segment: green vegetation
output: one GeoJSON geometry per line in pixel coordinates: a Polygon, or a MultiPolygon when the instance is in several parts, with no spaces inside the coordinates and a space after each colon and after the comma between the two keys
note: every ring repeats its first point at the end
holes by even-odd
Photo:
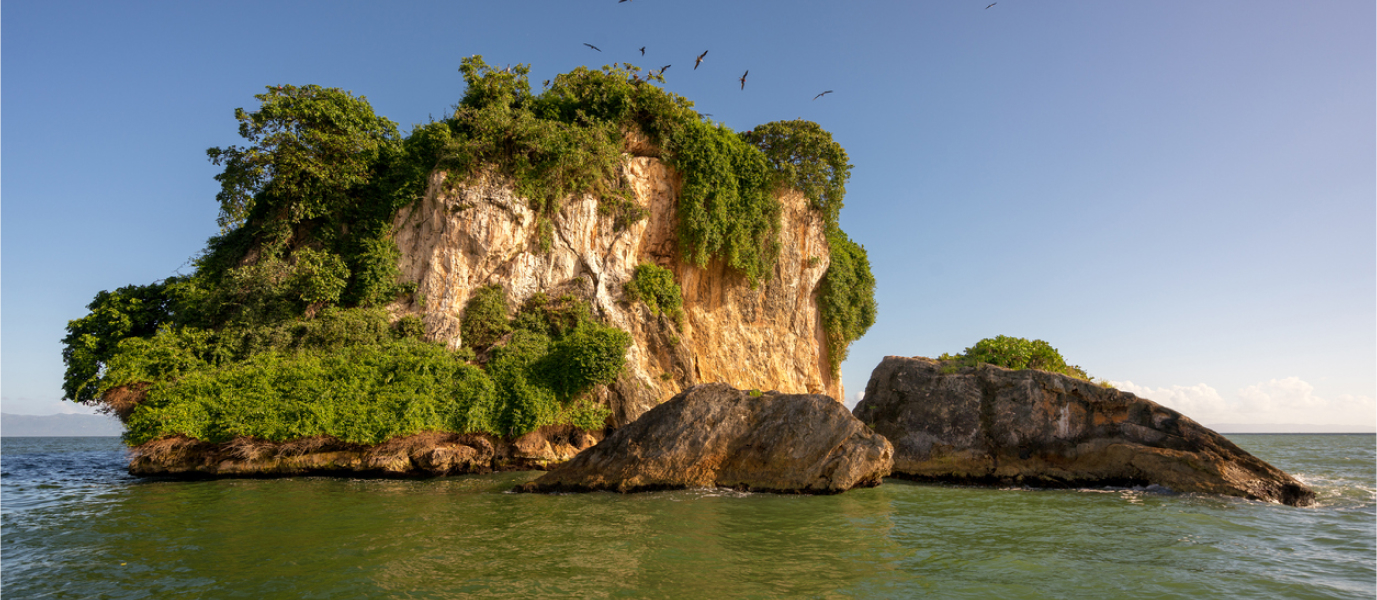
{"type": "Polygon", "coordinates": [[[586,306],[568,297],[542,304],[531,303],[508,326],[516,332],[511,342],[495,348],[485,370],[466,363],[473,353],[459,353],[416,339],[405,319],[390,326],[382,309],[331,309],[312,319],[299,319],[269,327],[213,331],[163,328],[148,338],[127,337],[106,364],[103,389],[140,382],[154,382],[146,399],[132,415],[126,439],[131,445],[178,434],[215,442],[246,436],[275,441],[322,434],[367,445],[425,430],[489,433],[515,437],[545,425],[572,424],[590,429],[601,429],[611,410],[584,397],[595,386],[611,383],[620,375],[631,338],[626,332],[592,322],[586,306]]]}
{"type": "MultiPolygon", "coordinates": [[[[822,309],[834,368],[874,320],[873,280],[864,248],[851,242],[836,224],[850,168],[845,152],[818,125],[803,121],[771,122],[743,135],[702,119],[691,103],[652,84],[664,78],[629,64],[573,71],[555,77],[539,95],[531,92],[526,65],[494,70],[475,55],[461,63],[467,89],[449,119],[414,126],[405,137],[359,95],[320,86],[273,86],[257,96],[259,109],[234,113],[246,145],[207,150],[210,160],[220,166],[219,233],[194,260],[194,274],[98,294],[83,317],[69,322],[64,348],[66,399],[94,404],[116,386],[147,391],[130,416],[127,442],[134,444],[178,434],[216,442],[242,435],[277,441],[320,433],[363,444],[427,429],[515,436],[550,423],[600,428],[610,412],[590,399],[592,390],[615,380],[621,372],[630,335],[595,321],[582,301],[536,294],[513,312],[500,288],[476,289],[460,320],[464,347],[454,351],[426,339],[426,326],[418,316],[393,317],[382,307],[416,290],[401,280],[391,224],[398,210],[423,196],[429,174],[441,168],[450,185],[490,173],[511,179],[539,216],[543,243],[550,243],[551,220],[565,199],[581,193],[599,198],[599,211],[621,229],[645,217],[619,172],[627,137],[644,135],[650,149],[684,175],[677,225],[684,255],[700,266],[719,258],[755,285],[772,278],[779,249],[780,188],[797,187],[826,221],[833,264],[824,276],[822,309]]],[[[628,298],[679,318],[683,298],[670,270],[643,264],[627,287],[628,298]]]]}
{"type": "Polygon", "coordinates": [[[711,257],[722,257],[729,266],[744,273],[753,285],[770,278],[779,248],[778,234],[781,205],[772,195],[777,179],[763,153],[724,126],[695,122],[676,131],[672,137],[670,162],[686,176],[678,201],[678,229],[680,248],[687,259],[703,267],[711,257]]]}
{"type": "Polygon", "coordinates": [[[627,300],[634,302],[639,301],[647,305],[653,315],[658,315],[663,312],[677,321],[682,320],[682,290],[675,281],[673,272],[656,264],[639,264],[634,272],[632,280],[625,284],[624,289],[627,300]]]}
{"type": "Polygon", "coordinates": [[[512,329],[509,323],[510,314],[504,292],[498,284],[475,289],[467,303],[461,321],[461,337],[470,347],[483,348],[490,346],[512,329]]]}
{"type": "Polygon", "coordinates": [[[983,339],[959,355],[942,354],[939,359],[945,361],[954,361],[956,366],[975,366],[986,363],[1017,370],[1026,369],[1042,370],[1088,380],[1093,379],[1079,366],[1067,364],[1059,352],[1043,340],[1030,340],[1001,335],[996,337],[983,339]]]}
{"type": "Polygon", "coordinates": [[[846,359],[850,343],[864,335],[874,322],[877,310],[874,294],[875,282],[864,247],[853,242],[837,227],[828,232],[831,263],[821,283],[819,307],[827,339],[829,362],[833,375],[839,374],[840,364],[846,359]]]}

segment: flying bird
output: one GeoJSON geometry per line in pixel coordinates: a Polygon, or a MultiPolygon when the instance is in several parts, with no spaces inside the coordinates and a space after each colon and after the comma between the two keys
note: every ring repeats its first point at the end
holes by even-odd
{"type": "Polygon", "coordinates": [[[597,51],[601,52],[601,50],[597,47],[591,44],[586,43],[582,44],[597,51]]]}
{"type": "Polygon", "coordinates": [[[645,52],[645,47],[642,47],[639,49],[642,56],[644,56],[645,52]]]}
{"type": "Polygon", "coordinates": [[[709,51],[706,51],[697,57],[695,64],[694,70],[696,70],[700,64],[704,59],[708,52],[709,51]]]}
{"type": "Polygon", "coordinates": [[[665,65],[659,70],[659,74],[663,75],[663,74],[671,65],[665,65]]]}
{"type": "Polygon", "coordinates": [[[748,70],[741,76],[740,80],[741,84],[741,89],[744,90],[744,86],[749,70],[748,70]]]}
{"type": "Polygon", "coordinates": [[[987,5],[985,8],[987,10],[997,4],[997,2],[987,5]]]}
{"type": "Polygon", "coordinates": [[[550,84],[550,80],[546,79],[548,80],[544,80],[543,86],[548,88],[550,84]]]}
{"type": "Polygon", "coordinates": [[[827,90],[817,95],[812,99],[815,100],[825,95],[834,92],[831,90],[827,90]]]}

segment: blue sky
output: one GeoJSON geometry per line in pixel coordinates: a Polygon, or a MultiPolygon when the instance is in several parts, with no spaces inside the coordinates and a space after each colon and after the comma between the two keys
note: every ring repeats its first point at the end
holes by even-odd
{"type": "Polygon", "coordinates": [[[579,66],[629,61],[651,69],[670,63],[667,86],[737,131],[773,120],[804,118],[818,122],[846,147],[854,164],[842,226],[869,251],[878,284],[879,319],[842,368],[850,404],[882,356],[956,353],[982,338],[1001,334],[1045,339],[1092,374],[1180,410],[1207,424],[1328,424],[1371,430],[1377,417],[1377,177],[1373,2],[1035,2],[1030,0],[899,2],[424,2],[69,3],[10,0],[0,22],[0,382],[5,413],[48,414],[82,408],[60,402],[62,331],[98,290],[154,281],[178,272],[215,231],[215,170],[203,150],[239,142],[232,113],[268,85],[310,83],[351,90],[404,127],[446,115],[463,92],[459,58],[478,53],[494,64],[530,63],[534,82],[579,66]],[[691,59],[704,50],[711,52],[696,72],[691,59]],[[736,79],[750,69],[745,91],[736,79]]]}

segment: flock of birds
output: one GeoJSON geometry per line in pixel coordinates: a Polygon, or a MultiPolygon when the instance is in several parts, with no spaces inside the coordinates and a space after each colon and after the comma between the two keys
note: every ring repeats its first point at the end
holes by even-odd
{"type": "MultiPolygon", "coordinates": [[[[667,64],[657,70],[651,70],[648,75],[647,79],[656,75],[661,75],[673,65],[667,64]]],[[[709,51],[705,50],[702,54],[697,55],[694,65],[694,71],[698,68],[704,60],[709,51]]],[[[740,83],[740,89],[743,90],[749,73],[748,68],[739,79],[740,83]]],[[[583,45],[595,51],[602,52],[601,48],[589,43],[583,43],[583,45]]],[[[833,90],[826,90],[814,96],[813,101],[827,94],[833,93],[833,90]]],[[[640,54],[644,57],[646,46],[639,47],[640,54]]],[[[630,0],[619,0],[619,2],[626,2],[630,0]]],[[[544,83],[548,86],[549,82],[548,80],[544,83]]],[[[638,74],[632,77],[639,78],[638,74]]]]}
{"type": "MultiPolygon", "coordinates": [[[[662,74],[673,65],[667,64],[657,70],[651,70],[646,79],[662,74]]],[[[697,55],[694,65],[694,71],[698,68],[704,60],[708,53],[706,49],[702,54],[697,55]]],[[[744,91],[747,78],[750,70],[746,70],[739,79],[740,85],[740,89],[744,91]]],[[[833,90],[826,90],[813,97],[814,101],[828,94],[833,93],[833,90]]],[[[582,44],[595,51],[602,52],[601,48],[589,43],[582,44]]],[[[642,57],[645,55],[646,47],[643,46],[638,49],[642,57]]],[[[984,8],[988,10],[998,3],[993,1],[984,8]]],[[[631,0],[618,0],[618,3],[623,3],[631,0]]],[[[545,80],[545,85],[549,86],[549,80],[545,80]]],[[[632,76],[639,79],[639,75],[632,76]]]]}

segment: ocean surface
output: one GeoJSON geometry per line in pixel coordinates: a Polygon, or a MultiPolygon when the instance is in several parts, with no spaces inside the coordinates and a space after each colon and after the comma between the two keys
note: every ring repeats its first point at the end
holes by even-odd
{"type": "Polygon", "coordinates": [[[126,475],[124,450],[117,438],[3,438],[0,453],[0,592],[6,598],[854,598],[1377,598],[1376,438],[1371,435],[1248,435],[1227,436],[1244,448],[1315,487],[1321,504],[1305,509],[1236,499],[1135,489],[1037,490],[925,485],[889,480],[879,487],[820,497],[691,490],[642,494],[518,495],[506,491],[540,474],[527,472],[412,480],[313,477],[195,482],[139,479],[126,475]]]}

